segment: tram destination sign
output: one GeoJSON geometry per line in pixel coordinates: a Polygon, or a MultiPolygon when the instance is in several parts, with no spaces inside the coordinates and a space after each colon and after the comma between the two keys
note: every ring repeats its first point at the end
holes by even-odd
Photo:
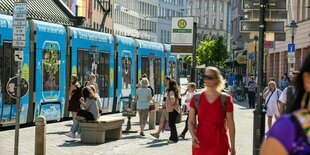
{"type": "Polygon", "coordinates": [[[13,20],[13,47],[18,48],[24,48],[26,45],[26,33],[27,15],[27,3],[15,3],[14,7],[13,20]]]}

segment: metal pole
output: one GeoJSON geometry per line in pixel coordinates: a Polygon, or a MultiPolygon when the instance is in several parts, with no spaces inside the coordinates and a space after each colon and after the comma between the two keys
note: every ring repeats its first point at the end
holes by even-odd
{"type": "MultiPolygon", "coordinates": [[[[15,138],[14,151],[14,155],[18,155],[19,139],[19,132],[20,124],[19,126],[20,120],[20,109],[21,93],[21,86],[20,88],[21,82],[21,61],[18,61],[18,65],[17,78],[17,92],[16,99],[17,97],[16,102],[16,114],[15,131],[15,138]]],[[[20,2],[24,3],[27,1],[25,0],[20,0],[20,2]]],[[[17,49],[20,51],[22,51],[22,48],[17,49]]]]}
{"type": "Polygon", "coordinates": [[[232,67],[232,71],[233,77],[235,75],[234,70],[235,72],[235,62],[234,64],[235,60],[235,46],[233,50],[233,54],[232,67]]]}
{"type": "Polygon", "coordinates": [[[254,69],[254,76],[256,79],[257,75],[257,42],[255,39],[254,44],[255,44],[254,47],[255,56],[254,59],[254,65],[253,63],[254,69]]]}
{"type": "Polygon", "coordinates": [[[264,42],[265,22],[265,18],[266,0],[260,0],[260,12],[259,39],[258,68],[258,95],[256,95],[258,103],[254,112],[253,141],[253,155],[258,155],[259,153],[261,144],[264,137],[265,131],[265,113],[262,108],[263,98],[263,85],[264,73],[263,69],[264,61],[264,42]]]}
{"type": "Polygon", "coordinates": [[[195,73],[196,61],[196,46],[197,30],[197,24],[198,23],[194,22],[193,29],[193,44],[192,53],[193,51],[192,58],[193,58],[192,65],[193,63],[192,68],[191,77],[191,81],[196,83],[195,73]]]}

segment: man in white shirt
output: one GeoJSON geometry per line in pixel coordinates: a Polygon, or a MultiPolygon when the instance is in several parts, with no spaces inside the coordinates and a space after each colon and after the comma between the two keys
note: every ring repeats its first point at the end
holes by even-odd
{"type": "MultiPolygon", "coordinates": [[[[290,113],[292,112],[291,109],[292,104],[294,104],[295,96],[294,97],[295,90],[293,85],[292,82],[291,82],[289,86],[284,89],[279,99],[280,103],[280,114],[283,115],[285,113],[290,113]],[[289,99],[289,100],[286,99],[290,98],[289,99]]],[[[292,81],[294,81],[294,79],[297,75],[300,72],[296,71],[293,71],[292,81]]]]}

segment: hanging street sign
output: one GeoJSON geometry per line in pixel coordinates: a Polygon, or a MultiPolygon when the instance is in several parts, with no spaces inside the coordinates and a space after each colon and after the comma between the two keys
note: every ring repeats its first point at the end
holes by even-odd
{"type": "MultiPolygon", "coordinates": [[[[240,32],[254,32],[259,31],[259,21],[251,21],[243,20],[241,21],[240,22],[240,32]]],[[[285,28],[284,27],[284,21],[266,21],[265,28],[265,32],[284,32],[285,28]]]]}
{"type": "MultiPolygon", "coordinates": [[[[267,10],[286,10],[286,0],[270,0],[268,1],[267,10]]],[[[242,9],[245,10],[260,10],[260,0],[242,0],[242,9]]]]}
{"type": "Polygon", "coordinates": [[[23,51],[15,51],[14,55],[15,61],[19,62],[23,61],[24,56],[23,51]]]}
{"type": "Polygon", "coordinates": [[[26,47],[26,33],[27,15],[27,3],[15,3],[14,7],[13,20],[13,47],[18,48],[22,48],[26,47]]]}

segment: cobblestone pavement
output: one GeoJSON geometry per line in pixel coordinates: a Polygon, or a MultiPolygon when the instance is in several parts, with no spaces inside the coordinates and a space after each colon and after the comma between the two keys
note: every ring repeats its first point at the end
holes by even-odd
{"type": "MultiPolygon", "coordinates": [[[[139,137],[138,133],[124,134],[121,140],[115,141],[109,141],[103,144],[95,145],[83,144],[77,139],[68,138],[64,134],[68,132],[73,121],[64,121],[66,122],[51,123],[46,126],[47,131],[46,140],[46,147],[47,155],[56,155],[60,154],[65,155],[73,154],[80,155],[130,155],[134,154],[137,155],[153,154],[172,155],[186,155],[191,154],[191,140],[189,132],[186,136],[186,139],[180,141],[176,144],[168,144],[166,140],[169,136],[169,132],[162,133],[160,139],[157,140],[150,136],[149,132],[153,132],[156,130],[147,130],[145,138],[139,137]]],[[[236,149],[238,155],[247,155],[252,154],[252,142],[253,110],[249,110],[244,107],[245,103],[239,105],[235,104],[236,139],[236,149]]],[[[35,127],[20,128],[20,136],[19,155],[30,155],[34,154],[34,137],[35,127]]],[[[14,130],[0,132],[0,155],[12,155],[14,150],[14,130]]],[[[132,127],[134,131],[139,129],[137,116],[132,121],[132,127]]],[[[183,115],[183,121],[177,125],[178,131],[179,133],[183,129],[186,116],[183,115]]],[[[110,116],[120,116],[120,114],[113,114],[110,116]]],[[[123,128],[124,130],[126,127],[126,119],[123,128]]]]}

